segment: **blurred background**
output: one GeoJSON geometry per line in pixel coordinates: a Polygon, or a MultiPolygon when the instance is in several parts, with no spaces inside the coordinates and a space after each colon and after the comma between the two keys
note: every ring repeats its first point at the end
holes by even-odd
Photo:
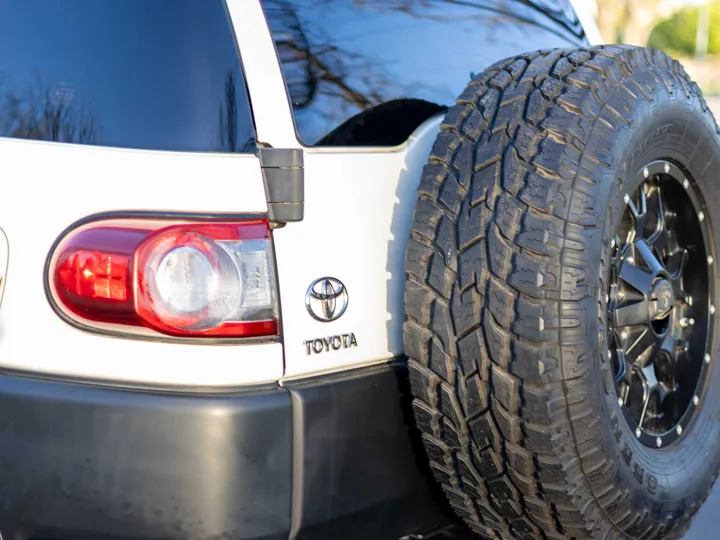
{"type": "Polygon", "coordinates": [[[720,117],[720,0],[575,0],[576,7],[586,17],[594,19],[601,35],[596,38],[605,43],[624,43],[661,49],[682,62],[689,74],[701,87],[716,117],[720,117]]]}

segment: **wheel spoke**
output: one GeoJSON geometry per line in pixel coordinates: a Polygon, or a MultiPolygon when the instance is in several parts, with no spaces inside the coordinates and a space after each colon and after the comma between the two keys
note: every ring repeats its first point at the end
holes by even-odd
{"type": "Polygon", "coordinates": [[[632,264],[626,262],[621,265],[619,276],[624,282],[641,292],[649,290],[653,279],[653,275],[632,264]]]}
{"type": "Polygon", "coordinates": [[[658,260],[649,244],[644,240],[641,239],[635,242],[635,246],[638,253],[643,259],[653,275],[661,272],[664,268],[660,261],[658,260]]]}
{"type": "Polygon", "coordinates": [[[632,199],[628,204],[629,208],[634,219],[635,224],[636,238],[643,238],[647,213],[647,199],[644,186],[641,186],[639,190],[639,202],[638,207],[632,199]]]}
{"type": "Polygon", "coordinates": [[[637,372],[641,379],[643,391],[643,399],[642,410],[638,424],[641,430],[644,426],[651,399],[654,395],[660,389],[655,372],[654,364],[650,364],[637,372]]]}
{"type": "Polygon", "coordinates": [[[641,301],[615,308],[614,313],[614,317],[615,327],[633,326],[647,322],[648,314],[648,301],[643,299],[641,301]]]}
{"type": "MultiPolygon", "coordinates": [[[[619,349],[616,353],[617,354],[618,370],[616,377],[616,382],[620,384],[620,383],[624,383],[628,388],[631,384],[632,380],[632,367],[628,361],[623,351],[619,349]]],[[[624,398],[627,396],[623,396],[624,398]]]]}
{"type": "Polygon", "coordinates": [[[631,373],[630,376],[627,382],[623,385],[622,384],[621,395],[624,403],[628,403],[629,397],[630,397],[631,381],[631,373]]]}
{"type": "Polygon", "coordinates": [[[653,236],[649,241],[654,247],[657,254],[662,257],[664,253],[666,257],[669,253],[670,249],[670,240],[666,230],[661,230],[653,236]]]}
{"type": "MultiPolygon", "coordinates": [[[[617,246],[621,246],[623,242],[621,238],[620,239],[620,235],[616,234],[614,238],[616,247],[617,246]]],[[[613,257],[613,259],[618,259],[616,258],[620,256],[620,250],[618,250],[613,257]]]]}
{"type": "Polygon", "coordinates": [[[665,232],[667,223],[666,222],[666,217],[661,187],[658,183],[655,187],[656,197],[657,197],[658,213],[657,220],[658,218],[658,230],[665,232]]]}
{"type": "Polygon", "coordinates": [[[668,333],[657,346],[657,353],[663,353],[669,357],[673,365],[673,369],[676,370],[683,367],[683,362],[684,356],[682,356],[687,350],[689,344],[687,340],[673,336],[671,332],[668,333]]]}
{"type": "Polygon", "coordinates": [[[640,356],[649,348],[656,344],[656,340],[655,336],[649,328],[645,327],[637,336],[631,336],[628,346],[625,348],[627,360],[632,364],[635,364],[640,356]]]}
{"type": "Polygon", "coordinates": [[[669,355],[674,359],[678,350],[679,350],[684,342],[675,338],[669,331],[668,333],[659,345],[659,350],[664,352],[669,355]]]}
{"type": "Polygon", "coordinates": [[[685,289],[684,291],[683,272],[684,268],[687,262],[687,250],[683,250],[682,253],[679,268],[671,274],[670,279],[674,295],[676,299],[685,302],[686,298],[685,289]]]}
{"type": "Polygon", "coordinates": [[[685,267],[688,261],[688,253],[686,249],[682,250],[672,255],[671,260],[668,261],[669,271],[671,272],[670,279],[679,279],[682,275],[685,267]],[[673,264],[677,258],[679,261],[675,264],[673,264]]]}
{"type": "Polygon", "coordinates": [[[651,231],[648,237],[648,242],[653,245],[658,255],[662,258],[663,254],[663,249],[666,249],[668,245],[668,237],[666,227],[666,218],[660,186],[659,184],[655,184],[652,188],[650,194],[655,200],[655,204],[651,205],[656,217],[653,231],[651,231]]]}

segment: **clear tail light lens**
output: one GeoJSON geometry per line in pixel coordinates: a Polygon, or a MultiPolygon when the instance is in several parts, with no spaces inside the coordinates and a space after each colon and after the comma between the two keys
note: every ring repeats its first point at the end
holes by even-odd
{"type": "Polygon", "coordinates": [[[278,332],[276,288],[270,234],[267,221],[259,220],[228,223],[172,223],[149,220],[136,221],[115,220],[95,223],[72,232],[60,242],[52,255],[49,268],[50,290],[56,305],[68,316],[84,324],[101,323],[149,328],[164,334],[193,337],[242,337],[274,335],[278,332]]]}

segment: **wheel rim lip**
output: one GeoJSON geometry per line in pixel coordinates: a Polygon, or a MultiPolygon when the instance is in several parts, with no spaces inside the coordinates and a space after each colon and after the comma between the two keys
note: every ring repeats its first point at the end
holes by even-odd
{"type": "MultiPolygon", "coordinates": [[[[706,211],[703,198],[691,174],[683,170],[668,159],[658,159],[638,169],[636,176],[639,181],[636,188],[641,187],[646,180],[656,175],[670,176],[683,187],[690,200],[701,232],[706,255],[712,257],[714,266],[716,259],[712,231],[710,227],[710,217],[706,211]],[[697,216],[701,210],[704,214],[704,219],[700,220],[697,216]],[[682,180],[687,180],[690,184],[686,189],[682,180]]],[[[637,422],[626,405],[620,406],[626,423],[638,440],[644,445],[652,449],[657,450],[664,448],[684,435],[693,419],[696,411],[701,406],[710,365],[701,359],[700,371],[697,378],[693,395],[699,398],[698,404],[691,398],[684,412],[672,427],[664,433],[649,433],[639,427],[637,422]],[[639,428],[641,434],[636,433],[639,428]]],[[[714,316],[709,311],[709,306],[714,305],[715,291],[716,286],[712,277],[712,271],[708,270],[707,288],[708,292],[707,304],[708,308],[704,331],[705,340],[704,351],[712,356],[714,341],[714,334],[713,330],[714,316]]],[[[618,383],[615,379],[615,370],[612,369],[614,386],[618,399],[620,395],[618,383]]],[[[608,318],[612,317],[613,311],[608,310],[608,318]]]]}

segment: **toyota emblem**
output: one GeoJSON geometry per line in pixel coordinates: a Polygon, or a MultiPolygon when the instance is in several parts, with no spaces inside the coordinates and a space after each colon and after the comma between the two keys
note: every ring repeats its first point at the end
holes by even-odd
{"type": "Polygon", "coordinates": [[[328,322],[333,321],[342,316],[348,306],[349,298],[347,290],[343,283],[338,279],[330,277],[323,277],[312,282],[306,293],[305,300],[307,310],[310,315],[315,319],[322,322],[328,322]]]}

